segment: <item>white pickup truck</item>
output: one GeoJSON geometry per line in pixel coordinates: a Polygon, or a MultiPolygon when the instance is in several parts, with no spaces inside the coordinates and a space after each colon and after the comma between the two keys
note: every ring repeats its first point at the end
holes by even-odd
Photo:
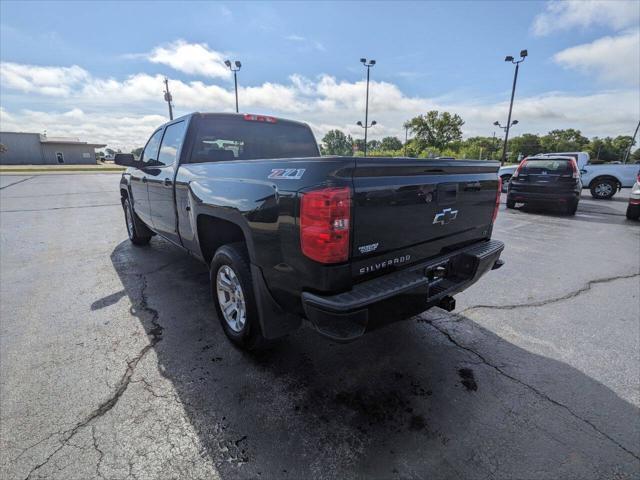
{"type": "MultiPolygon", "coordinates": [[[[590,158],[589,153],[585,152],[559,152],[555,153],[538,154],[536,157],[547,156],[569,156],[575,158],[576,162],[581,173],[581,178],[584,188],[589,188],[593,197],[597,199],[608,199],[614,196],[617,191],[624,187],[632,187],[640,169],[640,165],[636,164],[619,164],[615,163],[601,164],[589,164],[590,158]]],[[[510,165],[499,168],[499,174],[505,187],[510,180],[518,165],[510,165]]]]}

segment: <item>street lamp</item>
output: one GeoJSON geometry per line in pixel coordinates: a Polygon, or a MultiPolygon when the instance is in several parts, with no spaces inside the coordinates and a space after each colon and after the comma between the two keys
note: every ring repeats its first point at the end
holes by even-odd
{"type": "Polygon", "coordinates": [[[355,124],[366,130],[365,131],[364,150],[364,155],[366,158],[367,148],[367,132],[368,128],[370,128],[376,125],[377,123],[374,119],[369,125],[365,124],[364,124],[360,121],[359,121],[355,124]]]}
{"type": "MultiPolygon", "coordinates": [[[[508,127],[507,126],[503,126],[498,122],[500,121],[497,121],[492,124],[502,129],[506,132],[506,131],[508,127]]],[[[517,120],[513,120],[510,125],[510,127],[517,125],[520,122],[517,120]]]]}
{"type": "Polygon", "coordinates": [[[359,120],[357,124],[365,129],[364,146],[364,155],[366,158],[367,152],[367,138],[368,128],[369,128],[377,123],[374,120],[369,126],[368,121],[368,112],[369,92],[370,68],[376,64],[376,60],[369,60],[368,62],[366,58],[361,58],[360,61],[367,69],[366,97],[365,120],[364,126],[359,120]]]}
{"type": "Polygon", "coordinates": [[[237,76],[237,72],[241,69],[241,65],[242,66],[240,61],[236,61],[234,62],[235,66],[235,69],[232,65],[231,61],[227,60],[224,61],[225,65],[233,72],[234,76],[235,93],[236,113],[240,112],[239,111],[238,104],[238,91],[237,76]]]}
{"type": "Polygon", "coordinates": [[[509,129],[512,124],[511,122],[511,118],[513,103],[517,79],[519,67],[519,64],[523,62],[528,55],[528,51],[526,49],[520,51],[520,59],[516,61],[513,56],[505,56],[505,62],[510,62],[516,65],[515,70],[513,83],[508,116],[506,129],[505,130],[505,139],[503,147],[503,152],[501,160],[501,165],[503,165],[505,160],[509,133],[509,129]]]}

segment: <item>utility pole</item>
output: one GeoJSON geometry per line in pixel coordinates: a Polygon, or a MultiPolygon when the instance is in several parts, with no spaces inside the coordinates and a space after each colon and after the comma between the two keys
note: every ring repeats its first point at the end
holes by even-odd
{"type": "Polygon", "coordinates": [[[169,80],[165,77],[164,81],[165,85],[164,100],[168,103],[169,113],[170,120],[174,120],[173,119],[172,98],[172,96],[169,90],[168,81],[169,80]]]}
{"type": "Polygon", "coordinates": [[[627,161],[631,151],[634,141],[639,129],[640,129],[640,121],[639,121],[632,138],[629,146],[626,152],[623,161],[624,165],[627,161]]]}
{"type": "Polygon", "coordinates": [[[514,56],[509,56],[505,57],[505,61],[510,62],[516,65],[511,95],[510,104],[507,122],[505,132],[505,138],[503,148],[503,152],[501,160],[501,165],[503,165],[505,161],[506,156],[508,139],[509,133],[509,129],[511,125],[511,117],[517,79],[519,67],[519,64],[524,61],[528,54],[527,50],[521,50],[520,55],[520,60],[514,61],[514,56]]]}

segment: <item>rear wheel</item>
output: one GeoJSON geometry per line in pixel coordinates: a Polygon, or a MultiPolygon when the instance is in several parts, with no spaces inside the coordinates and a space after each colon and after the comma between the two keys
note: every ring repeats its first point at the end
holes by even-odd
{"type": "Polygon", "coordinates": [[[613,179],[603,178],[601,179],[597,179],[592,182],[590,186],[590,191],[592,196],[597,199],[609,199],[613,197],[616,191],[617,187],[617,183],[613,179]]]}
{"type": "Polygon", "coordinates": [[[515,200],[509,196],[507,196],[506,206],[508,209],[512,209],[515,208],[515,204],[516,204],[515,200]]]}
{"type": "Polygon", "coordinates": [[[246,249],[242,242],[221,246],[216,252],[211,262],[210,271],[211,288],[219,320],[226,335],[234,344],[245,350],[253,350],[264,346],[266,342],[261,332],[246,249]]]}
{"type": "Polygon", "coordinates": [[[128,198],[125,198],[123,204],[127,232],[130,240],[133,244],[138,246],[147,245],[151,239],[151,235],[148,231],[143,231],[142,222],[137,217],[128,198]]]}
{"type": "Polygon", "coordinates": [[[574,202],[569,202],[566,207],[566,213],[571,216],[575,215],[577,211],[579,201],[572,201],[574,202]]]}

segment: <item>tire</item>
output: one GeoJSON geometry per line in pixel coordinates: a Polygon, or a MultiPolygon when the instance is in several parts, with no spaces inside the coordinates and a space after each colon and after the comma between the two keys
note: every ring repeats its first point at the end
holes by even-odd
{"type": "Polygon", "coordinates": [[[576,214],[579,202],[580,201],[575,201],[571,203],[569,203],[566,207],[566,213],[571,216],[573,216],[576,214]]]}
{"type": "Polygon", "coordinates": [[[509,196],[507,196],[506,204],[506,208],[510,209],[514,209],[516,203],[514,199],[509,196]]]}
{"type": "Polygon", "coordinates": [[[626,218],[630,220],[636,220],[640,219],[640,205],[633,205],[629,204],[627,207],[626,214],[626,218]]]}
{"type": "Polygon", "coordinates": [[[150,231],[146,228],[141,220],[137,216],[133,210],[128,198],[125,198],[123,202],[123,207],[125,218],[125,222],[129,239],[135,246],[143,246],[148,244],[152,236],[150,231]]]}
{"type": "Polygon", "coordinates": [[[267,343],[262,334],[254,293],[246,246],[242,243],[235,243],[221,246],[216,252],[211,262],[210,269],[210,277],[211,289],[218,317],[225,334],[233,344],[245,350],[255,350],[264,347],[267,343]]]}
{"type": "Polygon", "coordinates": [[[503,193],[507,193],[508,189],[508,185],[510,180],[512,177],[512,175],[510,175],[506,174],[501,177],[502,181],[502,187],[501,192],[503,193]]]}
{"type": "Polygon", "coordinates": [[[603,178],[594,180],[590,185],[590,191],[593,198],[598,199],[608,199],[612,198],[615,194],[617,189],[617,183],[614,179],[603,178]]]}

